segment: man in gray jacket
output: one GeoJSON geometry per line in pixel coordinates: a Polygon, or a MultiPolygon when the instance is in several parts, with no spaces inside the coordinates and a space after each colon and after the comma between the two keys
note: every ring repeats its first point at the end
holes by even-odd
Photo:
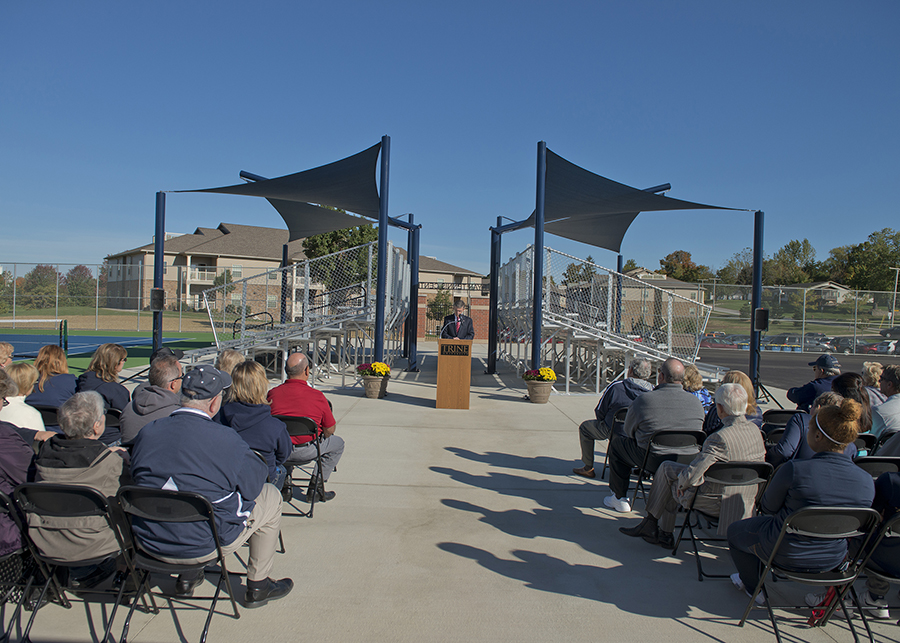
{"type": "Polygon", "coordinates": [[[628,490],[630,473],[633,467],[640,466],[652,435],[658,431],[679,429],[702,430],[704,415],[703,408],[698,398],[683,390],[684,364],[675,358],[669,358],[659,367],[658,386],[653,390],[637,398],[630,407],[625,421],[624,436],[614,435],[609,445],[608,464],[610,472],[609,487],[612,494],[604,499],[604,505],[619,512],[630,512],[631,508],[626,498],[628,490]]]}
{"type": "Polygon", "coordinates": [[[140,430],[147,424],[157,419],[170,415],[172,411],[180,407],[180,395],[182,379],[182,367],[177,358],[171,355],[163,355],[152,361],[148,377],[149,385],[139,387],[134,391],[131,402],[122,412],[121,423],[122,443],[127,445],[132,443],[140,430]]]}

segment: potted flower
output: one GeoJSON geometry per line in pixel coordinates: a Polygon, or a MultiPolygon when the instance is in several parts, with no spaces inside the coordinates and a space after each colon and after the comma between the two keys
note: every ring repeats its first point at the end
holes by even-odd
{"type": "Polygon", "coordinates": [[[387,383],[390,378],[390,368],[386,363],[380,362],[375,362],[371,363],[364,363],[357,367],[358,374],[362,377],[366,397],[374,399],[384,397],[386,393],[387,383]]]}
{"type": "Polygon", "coordinates": [[[525,381],[528,388],[528,397],[532,403],[544,404],[548,402],[552,387],[557,378],[555,372],[550,367],[543,367],[539,369],[526,371],[522,376],[525,381]]]}

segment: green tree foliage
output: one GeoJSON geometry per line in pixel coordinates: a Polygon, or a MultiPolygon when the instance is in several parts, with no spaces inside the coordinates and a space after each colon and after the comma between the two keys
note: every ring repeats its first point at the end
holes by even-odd
{"type": "Polygon", "coordinates": [[[426,315],[430,320],[442,321],[445,317],[453,312],[453,301],[449,290],[439,288],[435,296],[426,306],[426,315]]]}
{"type": "Polygon", "coordinates": [[[97,282],[89,268],[83,265],[77,265],[68,271],[65,277],[65,287],[66,301],[67,305],[78,306],[91,306],[95,303],[96,295],[97,282]]]}
{"type": "Polygon", "coordinates": [[[623,272],[627,272],[631,270],[637,269],[639,267],[634,259],[630,258],[624,263],[623,268],[623,272]]]}
{"type": "Polygon", "coordinates": [[[570,285],[589,283],[596,273],[596,269],[594,265],[592,256],[588,255],[585,262],[573,262],[569,264],[564,272],[563,279],[563,283],[570,285]]]}
{"type": "Polygon", "coordinates": [[[677,250],[660,260],[660,270],[669,277],[682,281],[689,282],[698,282],[704,279],[710,279],[713,275],[712,271],[706,266],[697,264],[692,260],[691,253],[683,250],[677,250]]]}
{"type": "MultiPolygon", "coordinates": [[[[303,240],[304,253],[308,258],[313,259],[378,240],[377,229],[369,223],[361,226],[339,230],[309,237],[303,240]]],[[[329,208],[337,211],[344,212],[333,208],[329,208]]]]}
{"type": "Polygon", "coordinates": [[[807,238],[801,241],[792,240],[776,252],[770,263],[768,273],[769,279],[775,284],[787,285],[808,282],[812,274],[816,273],[816,251],[807,238]]]}
{"type": "Polygon", "coordinates": [[[43,309],[55,307],[58,288],[64,295],[64,284],[60,274],[54,265],[38,264],[30,272],[26,274],[22,281],[22,286],[17,296],[17,305],[33,309],[43,309]]]}
{"type": "Polygon", "coordinates": [[[0,313],[6,313],[12,311],[13,298],[14,282],[12,273],[9,271],[3,271],[0,275],[0,313]]]}

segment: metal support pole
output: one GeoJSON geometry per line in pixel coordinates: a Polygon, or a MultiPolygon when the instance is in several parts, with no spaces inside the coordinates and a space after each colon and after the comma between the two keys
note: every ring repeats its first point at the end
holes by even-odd
{"type": "Polygon", "coordinates": [[[534,224],[535,230],[535,241],[533,251],[533,273],[534,277],[533,288],[532,348],[532,369],[539,369],[540,365],[543,297],[544,237],[545,197],[546,179],[546,144],[543,140],[538,143],[537,168],[536,203],[534,224]]]}
{"type": "Polygon", "coordinates": [[[388,241],[388,194],[390,163],[390,136],[382,137],[378,238],[378,255],[377,266],[375,329],[373,361],[382,361],[384,352],[385,311],[388,241]]]}
{"type": "MultiPolygon", "coordinates": [[[[496,374],[496,368],[498,345],[499,318],[498,314],[499,298],[499,279],[501,244],[502,235],[495,228],[491,228],[490,267],[489,294],[488,347],[487,365],[486,374],[496,374]]],[[[497,216],[497,227],[501,227],[502,217],[497,216]]]]}
{"type": "Polygon", "coordinates": [[[615,333],[621,333],[621,318],[622,296],[622,291],[623,283],[622,274],[624,266],[624,258],[622,254],[619,254],[617,258],[617,278],[616,301],[615,326],[615,333]]]}
{"type": "MultiPolygon", "coordinates": [[[[154,266],[154,288],[163,288],[164,249],[165,235],[165,192],[156,192],[156,208],[154,266]]],[[[159,350],[162,346],[163,311],[153,311],[153,352],[159,350]]],[[[140,302],[137,308],[140,312],[140,302]]]]}
{"type": "Polygon", "coordinates": [[[900,279],[900,267],[892,267],[889,269],[895,271],[895,282],[891,310],[890,318],[892,326],[897,326],[895,316],[897,294],[898,284],[898,279],[900,279]]]}
{"type": "Polygon", "coordinates": [[[751,297],[751,324],[750,347],[750,361],[749,365],[750,375],[753,382],[755,394],[759,395],[759,361],[760,331],[755,328],[754,323],[755,311],[761,306],[764,223],[764,213],[756,210],[754,218],[753,271],[751,297]]]}
{"type": "MultiPolygon", "coordinates": [[[[281,270],[280,324],[286,324],[288,316],[287,311],[287,294],[289,289],[287,268],[289,260],[289,248],[288,244],[283,244],[282,253],[281,270]]],[[[266,282],[268,285],[268,277],[266,277],[266,282]]]]}
{"type": "MultiPolygon", "coordinates": [[[[408,371],[418,373],[417,354],[418,318],[419,274],[419,249],[421,224],[410,231],[410,246],[409,250],[410,264],[410,315],[409,332],[408,371]]],[[[410,215],[410,223],[413,223],[413,215],[410,215]]]]}

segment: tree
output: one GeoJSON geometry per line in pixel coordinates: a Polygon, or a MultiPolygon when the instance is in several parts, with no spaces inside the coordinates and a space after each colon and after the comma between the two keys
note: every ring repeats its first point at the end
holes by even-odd
{"type": "Polygon", "coordinates": [[[13,288],[14,282],[12,274],[10,271],[3,271],[0,274],[0,313],[6,313],[12,310],[13,298],[13,288]]]}
{"type": "MultiPolygon", "coordinates": [[[[313,259],[378,240],[377,228],[370,224],[366,224],[353,228],[349,228],[311,236],[303,240],[304,253],[309,259],[313,259]]],[[[345,211],[335,208],[328,208],[340,212],[345,211]]]]}
{"type": "MultiPolygon", "coordinates": [[[[305,255],[310,259],[310,273],[313,281],[324,285],[327,291],[338,291],[330,299],[331,303],[338,306],[346,304],[352,298],[362,296],[369,271],[368,252],[343,253],[339,255],[333,254],[377,240],[377,229],[368,223],[361,226],[315,235],[303,240],[305,255]]],[[[372,269],[374,281],[376,267],[373,261],[372,269]]],[[[378,252],[375,245],[373,252],[378,252]]]]}
{"type": "Polygon", "coordinates": [[[807,238],[802,241],[792,240],[776,252],[771,261],[769,275],[770,279],[777,284],[787,285],[807,282],[815,269],[815,263],[816,251],[807,238]]]}
{"type": "Polygon", "coordinates": [[[635,269],[639,267],[634,259],[630,258],[623,264],[623,272],[627,272],[635,269]]]}
{"type": "Polygon", "coordinates": [[[64,279],[65,283],[65,292],[67,296],[67,304],[74,306],[91,306],[95,303],[97,282],[89,268],[83,265],[77,265],[68,271],[64,279]]]}
{"type": "Polygon", "coordinates": [[[430,319],[438,321],[442,321],[446,316],[452,313],[453,309],[453,303],[450,291],[439,287],[438,291],[432,300],[426,304],[426,316],[430,319]]]}
{"type": "Polygon", "coordinates": [[[229,308],[231,305],[227,300],[230,293],[234,290],[232,270],[227,269],[217,275],[213,282],[213,287],[221,287],[222,296],[221,298],[224,309],[227,312],[234,310],[233,306],[229,308]]]}
{"type": "Polygon", "coordinates": [[[752,275],[753,255],[752,250],[748,247],[739,252],[735,253],[722,268],[717,271],[717,275],[723,284],[749,285],[752,281],[752,275]]]}
{"type": "Polygon", "coordinates": [[[691,253],[683,250],[677,250],[660,260],[660,268],[667,276],[681,281],[690,282],[697,282],[703,279],[710,279],[713,275],[712,271],[706,266],[697,264],[692,260],[691,253]]]}
{"type": "Polygon", "coordinates": [[[56,267],[44,264],[38,264],[23,278],[21,294],[17,299],[17,305],[21,304],[23,307],[35,309],[51,308],[55,305],[58,287],[62,288],[61,276],[56,267]]]}
{"type": "Polygon", "coordinates": [[[589,254],[584,262],[573,262],[569,264],[564,272],[563,279],[563,283],[569,285],[589,283],[596,272],[593,262],[593,259],[589,254]]]}

